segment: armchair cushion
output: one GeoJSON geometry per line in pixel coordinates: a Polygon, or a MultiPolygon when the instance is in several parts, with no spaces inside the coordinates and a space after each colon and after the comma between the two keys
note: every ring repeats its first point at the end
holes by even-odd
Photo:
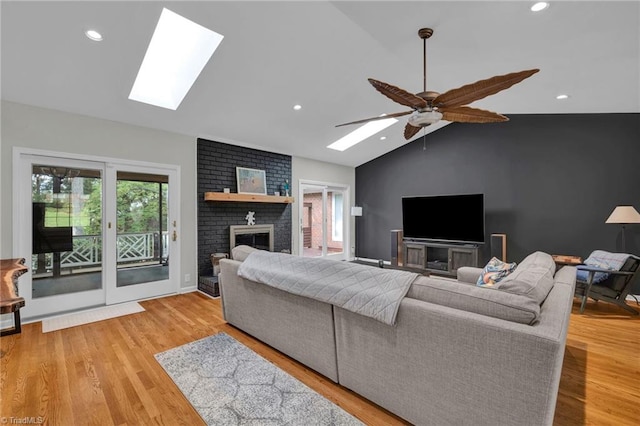
{"type": "MultiPolygon", "coordinates": [[[[613,253],[601,250],[594,250],[584,262],[585,265],[594,266],[602,269],[606,269],[614,271],[619,271],[625,263],[630,255],[625,253],[613,253]]],[[[609,277],[609,273],[600,272],[596,272],[593,279],[593,283],[599,283],[605,280],[609,277]]],[[[578,268],[577,275],[577,281],[587,282],[589,272],[578,268]]]]}

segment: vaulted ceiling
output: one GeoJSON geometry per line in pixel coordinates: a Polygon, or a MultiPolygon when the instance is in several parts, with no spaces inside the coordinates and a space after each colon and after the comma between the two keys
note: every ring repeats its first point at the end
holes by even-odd
{"type": "Polygon", "coordinates": [[[542,71],[513,87],[471,105],[505,114],[640,112],[640,3],[636,1],[555,1],[544,12],[531,13],[529,1],[405,1],[297,1],[293,2],[235,1],[157,2],[153,1],[1,2],[1,97],[7,100],[346,165],[356,166],[407,143],[402,136],[405,119],[342,153],[325,147],[356,127],[334,127],[339,123],[405,110],[374,90],[366,80],[371,77],[416,93],[422,90],[422,43],[416,32],[424,26],[436,31],[427,43],[428,89],[441,92],[488,77],[536,67],[542,71]],[[128,100],[128,96],[163,6],[224,36],[224,40],[178,109],[173,111],[128,100]],[[103,33],[104,41],[95,43],[84,36],[85,29],[93,28],[103,33]],[[571,96],[563,102],[555,99],[561,92],[571,96]],[[303,105],[301,111],[293,111],[293,104],[303,105]]]}

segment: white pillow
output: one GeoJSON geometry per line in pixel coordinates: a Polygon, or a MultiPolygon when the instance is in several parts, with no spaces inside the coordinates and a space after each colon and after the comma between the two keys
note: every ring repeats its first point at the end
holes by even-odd
{"type": "Polygon", "coordinates": [[[241,262],[245,260],[248,256],[250,253],[259,250],[255,248],[247,245],[238,245],[231,250],[232,258],[233,259],[241,262]]]}

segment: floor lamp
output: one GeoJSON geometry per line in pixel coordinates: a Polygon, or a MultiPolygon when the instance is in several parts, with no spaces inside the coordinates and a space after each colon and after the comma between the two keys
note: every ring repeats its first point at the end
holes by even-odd
{"type": "Polygon", "coordinates": [[[606,221],[606,223],[622,224],[622,251],[626,253],[625,234],[625,225],[633,223],[640,223],[640,214],[633,206],[627,205],[622,205],[616,207],[606,221]]]}

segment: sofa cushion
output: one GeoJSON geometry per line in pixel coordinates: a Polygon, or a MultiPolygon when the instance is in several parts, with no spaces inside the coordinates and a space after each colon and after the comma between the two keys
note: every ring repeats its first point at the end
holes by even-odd
{"type": "Polygon", "coordinates": [[[495,257],[493,257],[482,270],[477,280],[476,285],[481,286],[493,286],[514,271],[516,267],[516,263],[507,263],[502,261],[495,257]]]}
{"type": "Polygon", "coordinates": [[[456,276],[458,281],[475,285],[478,277],[482,273],[482,268],[468,266],[464,266],[457,269],[456,276]]]}
{"type": "Polygon", "coordinates": [[[526,258],[521,261],[517,268],[527,268],[531,266],[540,266],[548,269],[552,272],[555,271],[555,262],[552,257],[552,256],[547,253],[540,251],[536,251],[527,256],[526,258]]]}
{"type": "Polygon", "coordinates": [[[500,291],[524,296],[529,298],[539,305],[543,303],[554,284],[555,264],[554,260],[549,254],[542,252],[534,252],[522,261],[511,274],[497,283],[493,288],[500,291]]]}
{"type": "Polygon", "coordinates": [[[481,287],[461,282],[421,276],[415,280],[407,293],[407,297],[445,306],[465,311],[525,324],[533,324],[538,320],[540,313],[540,304],[533,299],[524,295],[498,290],[494,287],[481,287]]]}
{"type": "Polygon", "coordinates": [[[247,245],[238,245],[231,250],[233,259],[241,262],[245,260],[249,254],[253,252],[259,250],[255,248],[247,245]]]}

